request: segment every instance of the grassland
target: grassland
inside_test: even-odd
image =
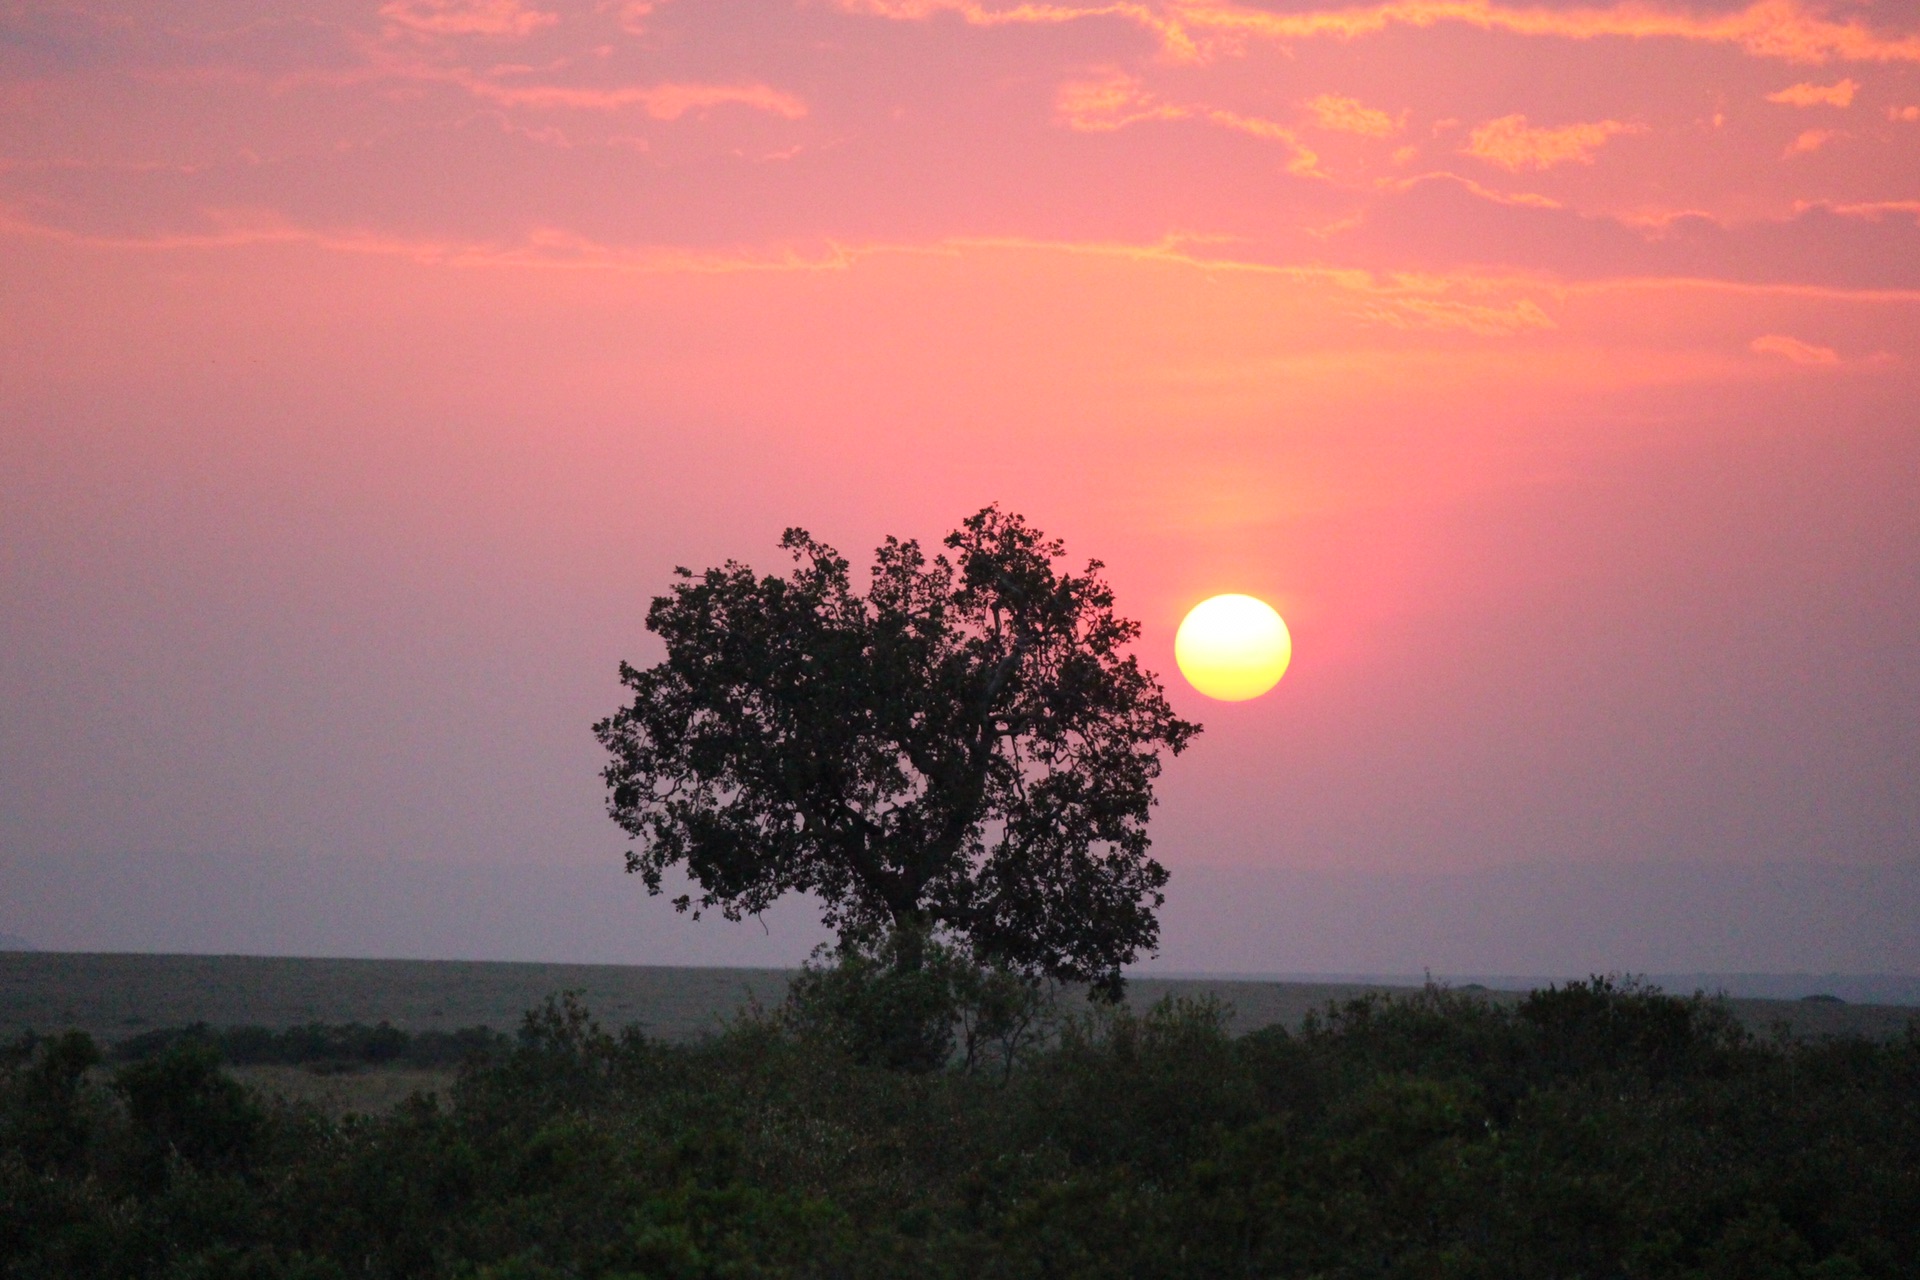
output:
[[[513,1029],[527,1010],[557,991],[579,990],[585,1003],[608,1027],[638,1024],[655,1037],[680,1043],[716,1029],[751,1001],[772,1006],[784,998],[789,975],[785,970],[437,961],[15,952],[0,954],[0,1035],[78,1028],[109,1044],[150,1029],[188,1025],[289,1027],[311,1023],[388,1022],[406,1031],[447,1030],[471,1026]],[[1243,1033],[1278,1023],[1296,1028],[1308,1012],[1388,987],[1265,981],[1142,978],[1130,983],[1129,1002],[1142,1009],[1166,995],[1214,995],[1232,1007],[1234,1031]],[[1797,1035],[1862,1035],[1877,1039],[1900,1034],[1919,1010],[1897,1006],[1739,999],[1727,1003],[1749,1028],[1765,1033],[1781,1023]],[[1518,1000],[1518,993],[1486,992],[1491,1001]]]
[[[679,1041],[714,1028],[751,999],[777,1003],[785,994],[787,973],[776,970],[261,957],[54,953],[0,953],[0,1034],[78,1028],[108,1043],[151,1029],[204,1022],[217,1026],[253,1025],[277,1028],[313,1023],[386,1022],[407,1031],[448,1030],[477,1025],[511,1030],[526,1010],[558,991],[577,990],[604,1023],[613,1027],[637,1023],[657,1037]]]

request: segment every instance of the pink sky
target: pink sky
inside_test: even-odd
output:
[[[0,844],[17,865],[136,851],[584,863],[617,857],[587,724],[615,703],[614,663],[655,656],[639,620],[672,566],[740,557],[774,568],[779,530],[797,522],[858,558],[888,532],[934,539],[979,505],[1000,500],[1108,565],[1149,661],[1209,733],[1168,771],[1155,838],[1172,865],[1382,874],[1644,861],[1914,863],[1920,848],[1920,15],[1907,3],[1538,4],[1413,0],[1354,6],[892,0],[526,4],[513,0],[9,6],[0,18]],[[1294,629],[1295,665],[1274,695],[1236,707],[1201,700],[1172,669],[1172,634],[1187,607],[1228,589],[1271,599]]]

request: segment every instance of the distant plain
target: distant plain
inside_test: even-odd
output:
[[[0,952],[0,1036],[78,1028],[107,1043],[159,1028],[189,1025],[286,1027],[315,1023],[387,1023],[406,1031],[449,1030],[477,1025],[511,1031],[526,1011],[554,993],[575,990],[600,1021],[611,1028],[635,1024],[662,1039],[684,1040],[718,1028],[755,1003],[768,1008],[783,1000],[791,970],[771,969],[100,953]],[[1128,982],[1128,1003],[1140,1009],[1166,996],[1214,996],[1232,1007],[1234,1029],[1243,1033],[1279,1023],[1295,1029],[1309,1012],[1373,992],[1410,993],[1412,987],[1360,983],[1139,977]],[[1751,1029],[1765,1035],[1781,1024],[1797,1035],[1898,1036],[1920,1012],[1911,1007],[1816,1000],[1729,999],[1729,1007]],[[1496,1002],[1521,999],[1524,992],[1488,990],[1481,994]]]

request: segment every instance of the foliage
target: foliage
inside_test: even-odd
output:
[[[246,1093],[218,1070],[203,1038],[109,1069],[84,1035],[28,1038],[0,1052],[0,1277],[460,1278],[649,1277],[1386,1277],[1855,1280],[1920,1274],[1920,1027],[1893,1041],[1756,1039],[1735,1028],[1716,1004],[1598,980],[1545,991],[1510,1006],[1443,989],[1331,1007],[1295,1033],[1273,1028],[1235,1039],[1221,1005],[1171,1001],[1141,1013],[1095,1004],[1016,1055],[1013,1069],[968,1069],[957,1031],[944,1070],[890,1071],[885,1053],[851,1052],[837,1002],[899,972],[879,954],[850,976],[820,965],[800,1005],[746,1018],[707,1040],[678,1046],[603,1028],[570,996],[532,1012],[510,1046],[468,1062],[449,1098],[418,1097],[389,1115],[340,1119]],[[931,952],[923,969],[968,971]]]
[[[314,1023],[280,1029],[249,1025],[216,1028],[200,1022],[181,1028],[164,1028],[129,1037],[114,1044],[111,1057],[120,1062],[137,1062],[159,1057],[180,1044],[202,1044],[214,1052],[222,1062],[237,1065],[302,1065],[321,1070],[366,1067],[398,1067],[425,1068],[458,1066],[470,1057],[503,1049],[510,1039],[482,1025],[450,1031],[430,1030],[408,1033],[384,1021],[376,1025]]]
[[[997,1070],[1004,1080],[1022,1056],[1044,1040],[1053,1020],[1054,990],[1033,977],[1001,966],[982,966],[961,952],[932,940],[915,940],[893,932],[865,951],[849,946],[818,956],[794,979],[782,1014],[785,1024],[810,1043],[831,1047],[861,1064],[925,1073],[955,1061],[963,1072]],[[918,953],[909,964],[898,953],[911,944]]]
[[[951,558],[890,537],[877,551],[866,594],[855,592],[848,561],[798,528],[781,540],[797,563],[789,577],[759,577],[736,561],[683,579],[651,605],[646,625],[666,642],[666,660],[644,671],[621,664],[633,701],[594,728],[612,758],[605,771],[611,816],[638,841],[627,862],[658,893],[666,870],[683,864],[702,892],[676,900],[681,910],[717,909],[733,920],[763,910],[787,892],[813,892],[849,950],[868,951],[890,932],[904,935],[892,955],[911,968],[923,937],[957,938],[980,962],[1118,991],[1121,966],[1155,943],[1165,870],[1148,856],[1146,825],[1163,751],[1179,753],[1199,728],[1174,716],[1156,680],[1125,652],[1139,626],[1119,616],[1097,560],[1078,575],[1055,569],[1065,550],[1018,517],[988,506],[945,539]]]

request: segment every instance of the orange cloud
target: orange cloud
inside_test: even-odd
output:
[[[508,106],[610,111],[639,106],[656,119],[677,119],[688,112],[720,105],[740,105],[792,119],[803,118],[809,112],[804,100],[761,83],[732,84],[669,83],[649,86],[626,86],[611,88],[580,88],[556,86],[512,86],[475,76],[458,76],[456,81],[476,96]]]
[[[837,0],[843,10],[901,20],[926,20],[938,13],[954,13],[972,25],[1070,22],[1088,18],[1115,17],[1155,31],[1168,53],[1189,58],[1203,52],[1203,37],[1209,33],[1287,41],[1320,37],[1351,39],[1377,34],[1393,26],[1429,27],[1449,23],[1515,35],[1587,40],[1609,37],[1635,39],[1666,38],[1735,46],[1751,56],[1812,63],[1833,61],[1920,62],[1920,35],[1885,36],[1857,20],[1835,21],[1807,0],[1755,0],[1745,9],[1713,15],[1631,1],[1608,6],[1559,9],[1510,6],[1487,0],[1391,0],[1376,4],[1282,14],[1213,0],[1173,0],[1160,9],[1141,3],[1081,5],[1017,2],[996,7],[979,0]]]
[[[415,33],[438,35],[477,35],[499,37],[523,37],[540,28],[557,23],[556,14],[527,8],[517,0],[390,0],[378,12],[393,25]]]
[[[1091,18],[1112,17],[1133,23],[1155,33],[1165,51],[1177,57],[1190,58],[1199,55],[1197,45],[1178,18],[1166,16],[1147,4],[1123,2],[1105,5],[1077,5],[1021,2],[998,8],[977,0],[836,0],[841,11],[900,21],[926,21],[941,13],[952,13],[971,26],[1025,25],[1059,25]]]
[[[1752,56],[1818,63],[1830,60],[1920,62],[1920,35],[1885,37],[1855,20],[1838,23],[1804,0],[1757,0],[1742,11],[1708,15],[1638,3],[1586,8],[1511,7],[1488,0],[1393,0],[1375,5],[1282,14],[1204,1],[1176,10],[1193,26],[1232,30],[1281,40],[1323,36],[1350,38],[1374,34],[1394,25],[1425,27],[1451,22],[1509,34],[1580,39],[1619,37],[1638,39],[1667,38],[1735,45]]]
[[[1830,86],[1822,86],[1807,82],[1799,83],[1767,96],[1767,101],[1779,104],[1803,107],[1824,105],[1842,108],[1850,106],[1859,87],[1857,82],[1849,78],[1841,80]]]
[[[1061,86],[1056,95],[1055,107],[1058,118],[1072,129],[1088,132],[1112,132],[1141,121],[1186,119],[1190,112],[1173,105],[1155,102],[1137,79],[1115,70],[1096,80],[1070,82]]]
[[[298,244],[345,255],[396,258],[435,268],[587,271],[649,276],[844,272],[872,260],[1014,253],[1064,258],[1092,258],[1163,266],[1206,275],[1267,279],[1317,291],[1334,304],[1332,313],[1371,326],[1504,337],[1559,328],[1540,300],[1553,301],[1566,290],[1533,277],[1471,271],[1439,274],[1381,273],[1355,268],[1283,264],[1202,253],[1207,239],[1170,237],[1152,242],[1050,240],[1015,237],[948,237],[921,243],[830,244],[809,253],[782,246],[706,251],[670,246],[609,244],[555,227],[538,228],[517,240],[479,241],[331,230],[297,222],[269,210],[208,210],[210,231],[137,236],[92,234],[48,225],[0,202],[0,235],[42,239],[96,249],[161,253],[202,252]]]
[[[1381,191],[1407,192],[1428,183],[1435,182],[1455,184],[1480,199],[1499,205],[1555,210],[1564,208],[1561,202],[1537,193],[1496,191],[1467,177],[1447,171],[1433,171],[1403,178],[1379,179],[1374,185]]]
[[[621,28],[628,33],[637,35],[645,33],[648,19],[656,7],[656,0],[626,0],[618,9],[618,21]]]
[[[1920,122],[1920,105],[1908,105],[1906,106],[1890,106],[1887,111],[1889,120],[1900,122]]]
[[[600,271],[646,275],[840,271],[875,253],[952,253],[949,246],[912,247],[887,245],[862,248],[828,245],[824,250],[806,254],[777,244],[760,250],[708,251],[665,245],[626,246],[602,243],[561,228],[537,227],[518,240],[491,241],[388,234],[358,229],[334,230],[298,222],[268,209],[203,209],[213,229],[200,232],[163,232],[146,235],[113,235],[82,232],[45,223],[19,208],[0,203],[0,235],[46,240],[97,249],[162,253],[241,249],[295,244],[346,255],[398,258],[426,266],[473,269],[495,267]]]
[[[1203,108],[1196,117],[1216,126],[1285,145],[1293,154],[1287,166],[1291,172],[1308,175],[1318,173],[1318,155],[1300,143],[1293,131],[1275,121],[1216,108]]]
[[[1810,129],[1802,132],[1789,144],[1783,153],[1783,158],[1810,153],[1818,150],[1829,142],[1842,135],[1839,131],[1820,129]]]
[[[1592,153],[1614,136],[1642,131],[1642,127],[1611,120],[1579,123],[1555,128],[1530,126],[1525,116],[1516,114],[1489,121],[1475,129],[1464,152],[1516,173],[1524,169],[1543,169],[1567,162],[1592,164]]]
[[[1140,122],[1185,120],[1200,122],[1284,145],[1292,154],[1286,166],[1290,172],[1318,177],[1318,155],[1301,143],[1293,130],[1275,121],[1199,104],[1180,104],[1161,101],[1145,90],[1137,79],[1117,71],[1091,81],[1071,82],[1062,86],[1055,97],[1057,117],[1075,131],[1112,132]]]
[[[1838,204],[1824,206],[1833,213],[1876,221],[1888,215],[1906,215],[1920,221],[1920,200],[1884,201]]]
[[[1749,347],[1757,354],[1779,356],[1795,364],[1811,366],[1830,366],[1839,364],[1842,360],[1834,349],[1813,344],[1786,335],[1772,334],[1753,339]]]
[[[1493,305],[1420,297],[1401,297],[1386,303],[1365,304],[1354,309],[1358,318],[1400,329],[1420,329],[1463,332],[1483,337],[1511,337],[1522,333],[1548,331],[1558,328],[1556,322],[1533,300],[1523,298],[1510,303]]]
[[[1401,125],[1385,112],[1365,106],[1356,99],[1332,94],[1322,94],[1305,104],[1320,126],[1325,129],[1374,137],[1386,137],[1397,131]]]

